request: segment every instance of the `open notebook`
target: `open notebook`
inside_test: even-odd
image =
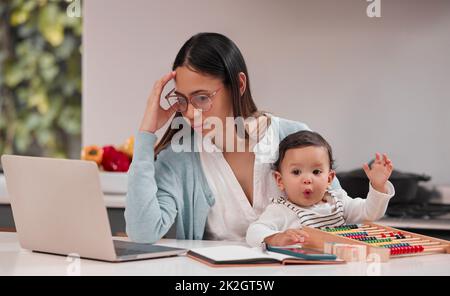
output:
[[[213,267],[249,266],[250,265],[258,266],[263,265],[277,265],[300,264],[338,264],[345,263],[345,261],[337,259],[328,259],[323,260],[311,258],[316,258],[324,254],[311,249],[298,249],[297,252],[301,252],[305,258],[301,258],[276,252],[268,251],[264,252],[259,248],[253,248],[242,246],[220,246],[218,247],[212,247],[192,249],[187,253],[188,257]]]

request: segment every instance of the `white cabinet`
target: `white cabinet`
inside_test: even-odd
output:
[[[127,173],[109,172],[100,172],[100,180],[103,193],[108,194],[121,195],[121,194],[125,195],[127,191]]]

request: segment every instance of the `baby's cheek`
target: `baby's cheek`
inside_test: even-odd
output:
[[[297,182],[292,182],[287,186],[289,187],[289,191],[294,195],[297,195],[302,192],[302,185]]]
[[[328,177],[324,176],[325,177],[321,178],[321,186],[326,187],[327,187],[329,182],[328,181]]]

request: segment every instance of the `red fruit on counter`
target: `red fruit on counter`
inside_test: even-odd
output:
[[[130,164],[130,160],[128,156],[124,153],[117,150],[112,146],[106,146],[104,147],[103,148],[103,154],[102,163],[103,169],[106,171],[119,172],[127,172],[129,168]]]

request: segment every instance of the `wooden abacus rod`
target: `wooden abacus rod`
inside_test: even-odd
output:
[[[386,241],[389,243],[394,243],[399,242],[397,243],[408,242],[414,242],[423,240],[420,238],[404,238],[400,239],[390,238],[383,238],[386,239],[391,239],[391,241]],[[370,241],[362,241],[370,244],[372,242]],[[374,244],[378,243],[375,240]],[[384,243],[382,240],[380,243]]]
[[[342,236],[346,234],[350,235],[354,234],[356,235],[359,233],[366,233],[368,236],[383,235],[383,234],[387,236],[388,238],[391,234],[394,235],[402,235],[404,234],[400,231],[397,232],[391,231],[384,229],[377,228],[377,230],[368,230],[370,231],[362,230],[357,230],[357,229],[349,231],[330,232],[330,234],[333,234]]]
[[[424,241],[416,241],[408,243],[411,245],[417,245],[428,246],[432,246],[441,245],[441,243],[440,242]]]
[[[427,252],[441,251],[445,251],[445,248],[443,247],[431,247],[425,246],[424,248],[424,252],[425,252],[429,253]]]
[[[362,236],[359,238],[367,238],[382,239],[395,239],[408,240],[415,239],[413,240],[418,240],[421,238],[413,237],[410,235],[401,235],[403,236],[399,238],[394,236],[386,236],[378,235],[374,235],[372,236]],[[358,238],[347,237],[358,240],[360,239]],[[360,240],[361,241],[365,242],[364,241],[364,240]]]
[[[388,245],[399,244],[403,243],[407,243],[412,246],[416,246],[419,245],[424,246],[428,246],[441,245],[441,243],[440,242],[422,241],[413,241],[405,242],[402,240],[395,240],[388,242],[372,243],[368,243],[372,246],[378,247]]]
[[[412,236],[410,235],[406,235],[402,233],[398,234],[399,233],[395,234],[393,236],[382,234],[378,234],[373,236],[375,237],[384,238],[395,238],[395,235],[400,235],[404,237],[405,238],[412,238]]]
[[[364,242],[369,244],[386,243],[392,243],[411,242],[424,241],[428,242],[430,240],[424,240],[420,238],[413,237],[407,238],[394,238],[388,237],[386,238],[382,238],[374,240],[369,240],[363,241],[365,240],[359,240],[357,241]]]
[[[384,228],[367,225],[365,225],[365,228],[361,228],[345,229],[341,230],[331,231],[321,230],[328,233],[333,234],[348,234],[361,232],[372,233],[384,233],[388,234],[395,233],[399,234],[403,232],[399,231],[396,232],[391,230],[388,230]]]
[[[356,235],[359,233],[364,233],[371,236],[376,235],[380,235],[384,233],[390,234],[388,233],[391,233],[385,230],[368,230],[370,231],[362,230],[364,231],[359,230],[357,231],[339,232],[334,232],[330,234],[339,235],[347,235],[345,234],[352,235]]]
[[[365,228],[361,228],[349,229],[344,230],[330,231],[325,231],[325,232],[333,234],[349,233],[358,232],[366,232],[380,230],[380,228],[374,227],[369,227]],[[385,230],[384,228],[383,230]]]
[[[425,250],[429,251],[430,250],[443,250],[446,248],[442,247],[431,246],[415,245],[418,246],[422,246],[424,250],[423,252],[425,252]]]
[[[334,234],[349,233],[358,232],[369,232],[378,231],[389,232],[393,232],[385,229],[386,228],[374,227],[368,227],[366,228],[360,228],[350,229],[331,231],[324,231],[331,234]]]
[[[411,242],[423,240],[421,238],[413,237],[410,236],[408,237],[397,239],[399,242]]]
[[[390,241],[394,240],[409,241],[421,240],[421,238],[414,237],[410,236],[392,237],[380,236],[370,236],[352,237],[351,236],[347,237],[347,238],[355,240],[362,242],[367,242],[365,243],[374,242],[372,243],[382,242],[390,240]]]
[[[332,230],[340,231],[336,229],[355,229],[368,228],[373,227],[373,226],[366,224],[352,224],[348,225],[344,225],[335,227],[324,227],[320,228],[320,230],[328,232],[335,232]]]

